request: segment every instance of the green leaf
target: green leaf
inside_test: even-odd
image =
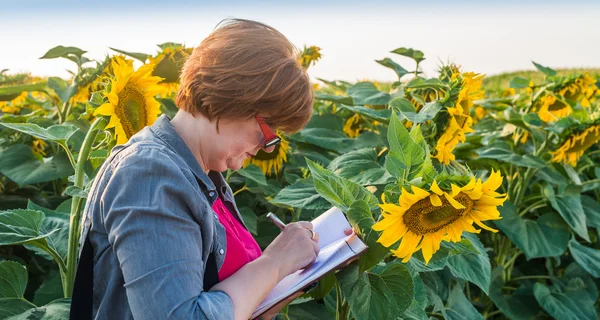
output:
[[[541,216],[536,220],[523,219],[517,213],[514,204],[507,200],[499,209],[502,219],[494,221],[494,224],[520,249],[524,252],[528,260],[535,258],[559,256],[565,252],[569,238],[569,230],[567,226],[559,215],[553,212],[549,212]]]
[[[551,68],[543,66],[533,61],[532,62],[536,68],[547,76],[553,76],[557,74],[557,72]]]
[[[478,319],[483,320],[483,317],[465,296],[462,288],[457,285],[455,285],[451,291],[447,302],[448,308],[445,309],[446,313],[446,319],[457,320],[472,320]]]
[[[425,54],[421,51],[410,48],[401,47],[396,49],[390,52],[394,53],[407,57],[414,59],[417,63],[419,63],[424,60],[425,60],[424,55]]]
[[[541,159],[532,155],[521,155],[517,154],[512,151],[507,143],[503,142],[497,142],[481,148],[477,150],[478,156],[479,158],[483,158],[494,159],[513,164],[519,166],[538,169],[546,167],[546,163]]]
[[[56,229],[49,232],[42,232],[41,227],[45,216],[43,212],[32,210],[17,209],[9,211],[0,211],[0,246],[9,245],[13,245],[29,243],[36,244],[43,246],[47,246],[45,238],[57,231]]]
[[[538,302],[546,312],[556,319],[572,320],[582,320],[597,319],[597,314],[593,307],[592,308],[579,306],[579,303],[570,296],[566,294],[558,292],[551,292],[547,286],[540,282],[534,284],[534,294]]]
[[[9,319],[13,316],[19,315],[28,310],[37,306],[28,301],[24,299],[20,298],[5,298],[0,300],[0,319]]]
[[[314,301],[309,301],[304,303],[290,305],[288,311],[288,317],[291,319],[313,320],[330,319],[335,319],[335,317],[329,313],[327,309],[324,305]]]
[[[581,199],[579,193],[564,193],[559,195],[555,195],[554,190],[549,184],[544,189],[544,193],[550,201],[551,205],[563,218],[572,229],[580,236],[587,241],[590,242],[590,240],[586,225],[586,216],[583,210]]]
[[[383,258],[389,254],[389,249],[377,242],[379,236],[378,232],[372,230],[372,226],[375,222],[368,203],[362,200],[358,200],[351,205],[347,213],[347,217],[350,223],[357,233],[369,248],[365,253],[360,256],[359,261],[360,270],[367,270],[378,264]]]
[[[64,102],[68,101],[77,93],[78,87],[77,85],[71,85],[64,80],[58,77],[49,77],[48,80],[48,87],[55,91],[59,98]]]
[[[54,125],[47,128],[42,128],[36,124],[28,123],[5,123],[0,123],[1,125],[14,130],[27,134],[31,135],[37,138],[49,141],[53,141],[63,143],[65,143],[79,128],[75,126],[70,124]]]
[[[381,60],[374,60],[381,65],[391,69],[397,74],[399,80],[405,75],[409,73],[411,73],[405,69],[401,66],[389,58],[385,58]]]
[[[431,120],[436,117],[440,110],[442,109],[443,105],[437,101],[430,102],[426,103],[421,110],[417,111],[415,107],[411,102],[404,98],[395,98],[390,102],[390,106],[395,110],[402,114],[405,118],[415,123],[422,123]]]
[[[72,185],[68,187],[67,187],[64,192],[66,195],[79,197],[82,198],[86,198],[87,200],[88,192],[76,186]]]
[[[28,279],[27,269],[22,265],[13,261],[0,261],[0,298],[24,298],[24,295]]]
[[[294,208],[298,208],[316,210],[325,210],[331,208],[331,204],[319,195],[315,188],[312,178],[308,178],[299,180],[281,190],[271,202],[272,203],[279,206],[285,206]]]
[[[382,92],[378,90],[376,86],[371,82],[359,82],[354,85],[348,88],[347,93],[353,99],[354,105],[363,105],[367,104],[372,105],[385,105],[389,103],[392,97],[387,93]]]
[[[405,84],[404,88],[419,89],[427,88],[432,89],[439,89],[445,91],[450,90],[449,85],[437,78],[424,79],[420,77],[415,77]]]
[[[21,186],[49,181],[66,177],[71,175],[75,172],[65,153],[61,152],[54,156],[49,161],[43,162],[37,159],[28,145],[16,144],[11,146],[7,149],[0,152],[0,172],[14,182]]]
[[[338,106],[343,109],[346,109],[365,117],[379,122],[388,123],[390,119],[391,113],[391,109],[374,109],[362,106],[350,106],[342,104]]]
[[[130,52],[110,47],[108,47],[112,50],[125,55],[131,57],[140,61],[143,63],[145,63],[148,57],[152,56],[148,54],[134,52]]]
[[[393,113],[387,136],[390,147],[390,151],[387,156],[386,161],[386,168],[391,174],[399,179],[404,179],[409,181],[418,176],[422,171],[426,156],[425,152],[421,146],[415,142],[407,130],[394,113]]]
[[[347,300],[353,315],[358,319],[394,319],[408,308],[412,301],[414,293],[412,278],[405,266],[399,263],[389,263],[380,273],[358,272],[358,265],[354,263],[336,274],[343,295]]]
[[[68,242],[70,223],[70,207],[68,212],[57,211],[42,207],[28,200],[27,209],[40,211],[44,213],[45,217],[40,228],[40,232],[44,233],[48,233],[53,230],[58,230],[48,236],[46,239],[48,247],[58,253],[61,258],[66,259],[68,248]],[[49,260],[53,259],[46,251],[36,246],[26,244],[25,246],[29,249],[36,252],[43,257]]]
[[[526,78],[520,76],[516,76],[510,80],[509,87],[515,89],[526,88],[529,86],[530,80]]]
[[[311,160],[307,159],[307,164],[312,174],[315,188],[320,195],[335,206],[346,212],[353,202],[359,200],[363,200],[367,202],[370,208],[375,208],[378,206],[378,202],[374,195],[362,187],[358,184],[338,176],[327,170]]]
[[[543,125],[543,123],[537,113],[528,113],[524,115],[523,115],[522,119],[524,123],[525,123],[530,126],[539,127]]]
[[[248,229],[252,234],[257,235],[257,217],[253,210],[251,208],[245,207],[240,207],[239,210],[245,224],[248,228]]]
[[[510,295],[503,294],[504,281],[503,280],[503,267],[499,266],[494,269],[492,273],[492,281],[490,287],[489,297],[494,303],[498,309],[510,319],[515,320],[527,320],[531,319],[538,313],[540,308],[533,293],[532,289],[522,285]]]
[[[586,222],[589,227],[594,227],[600,231],[600,205],[597,201],[590,197],[586,195],[582,195],[581,197],[583,210],[586,214]]]
[[[51,320],[68,319],[69,317],[71,301],[71,298],[64,298],[62,299],[55,300],[48,304],[42,307],[38,307],[30,309],[23,313],[16,316],[11,317],[6,320]]]
[[[319,128],[305,128],[299,132],[290,136],[290,139],[300,142],[312,144],[319,147],[341,153],[352,150],[352,143],[354,140],[349,138],[342,132],[329,129]]]
[[[418,302],[414,299],[411,303],[411,304],[407,310],[403,313],[402,318],[402,319],[409,320],[428,320],[429,318],[426,313],[423,306],[420,306]]]
[[[315,93],[315,99],[333,102],[339,104],[352,105],[354,104],[353,97],[335,95],[319,93]]]
[[[429,272],[442,270],[446,266],[449,253],[448,249],[443,247],[436,251],[433,255],[428,264],[425,263],[422,253],[420,250],[414,253],[407,264],[411,269],[420,272]]]
[[[65,47],[60,45],[51,49],[44,54],[40,59],[50,59],[62,57],[64,58],[68,58],[73,55],[79,57],[81,57],[84,53],[88,52],[75,47]]]
[[[569,242],[569,249],[571,254],[576,262],[585,270],[589,273],[596,278],[600,278],[600,250],[595,249],[581,245],[573,237]]]
[[[57,271],[52,271],[45,280],[42,284],[36,291],[34,297],[33,304],[40,306],[49,303],[57,299],[63,298],[63,291],[60,273]]]
[[[242,169],[235,171],[247,179],[255,182],[259,184],[259,185],[266,186],[267,184],[266,178],[264,174],[259,167],[253,164],[249,164],[249,165]]]
[[[372,148],[360,149],[346,153],[336,158],[329,163],[328,169],[338,175],[362,185],[381,185],[392,181],[395,179],[377,162],[377,154],[376,150]]]
[[[463,238],[467,238],[479,252],[479,254],[463,254],[450,256],[448,259],[447,265],[454,276],[468,281],[473,283],[482,289],[487,295],[489,287],[491,272],[490,260],[484,247],[476,235],[464,232],[462,236]]]
[[[16,85],[4,87],[0,88],[0,101],[8,101],[12,100],[16,97],[23,92],[27,92],[42,91],[47,88],[47,82],[38,82],[40,83]]]
[[[321,299],[328,295],[335,286],[336,282],[335,273],[333,272],[329,272],[320,279],[319,279],[317,287],[309,291],[307,295],[316,300]]]

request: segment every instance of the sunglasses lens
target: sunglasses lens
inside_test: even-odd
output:
[[[280,143],[281,141],[281,139],[279,137],[275,137],[269,140],[265,143],[264,148],[268,148],[272,146],[274,146]]]

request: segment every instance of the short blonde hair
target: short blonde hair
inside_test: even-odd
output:
[[[303,128],[309,120],[313,109],[313,92],[309,77],[298,61],[298,49],[282,34],[270,26],[254,21],[238,19],[229,19],[221,22],[213,32],[196,47],[183,66],[180,80],[181,84],[175,100],[179,108],[191,113],[199,112],[211,121],[223,119],[248,119],[258,114],[262,114],[268,124],[287,132],[296,132]]]

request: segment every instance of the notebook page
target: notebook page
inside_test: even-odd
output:
[[[314,281],[334,268],[367,248],[367,247],[357,236],[348,236],[342,241],[340,241],[341,247],[337,243],[331,246],[338,248],[331,257],[323,262],[318,269],[304,277],[299,279],[297,283],[288,283],[288,287],[287,290],[279,292],[276,296],[273,292],[261,303],[251,317],[254,318],[274,305],[278,301],[308,284]],[[345,241],[349,238],[348,242]]]
[[[344,214],[341,210],[335,207],[333,207],[313,220],[312,219],[313,228],[319,235],[319,247],[323,248],[332,243],[346,237],[343,230],[351,228],[351,227]]]

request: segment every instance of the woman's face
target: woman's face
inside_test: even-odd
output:
[[[212,123],[215,125],[215,131],[214,140],[210,142],[212,151],[207,155],[208,159],[207,163],[210,170],[221,172],[225,171],[226,169],[237,170],[242,167],[244,160],[256,154],[261,149],[265,142],[265,138],[258,122],[255,118],[245,120],[228,120],[224,119],[219,121],[219,129],[216,133],[216,123]],[[271,153],[275,147],[273,146],[264,150]],[[271,130],[276,130],[271,127]]]

